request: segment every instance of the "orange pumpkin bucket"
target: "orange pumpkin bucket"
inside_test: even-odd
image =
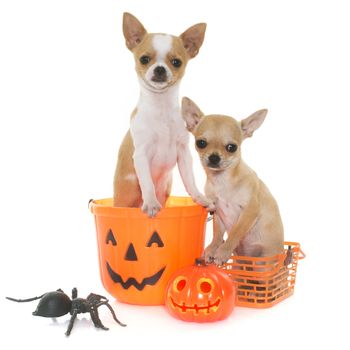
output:
[[[159,212],[155,218],[149,218],[138,208],[121,208],[112,206],[112,199],[94,200],[90,202],[90,209],[95,217],[98,247],[100,273],[103,285],[107,291],[121,302],[144,305],[157,305],[164,304],[164,293],[170,276],[178,269],[192,264],[194,260],[202,254],[204,246],[205,228],[207,213],[205,209],[195,203],[188,197],[169,197],[165,207]]]

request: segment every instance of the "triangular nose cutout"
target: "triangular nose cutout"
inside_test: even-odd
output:
[[[132,243],[130,243],[125,256],[125,260],[130,261],[136,261],[138,260],[137,257],[134,247]]]

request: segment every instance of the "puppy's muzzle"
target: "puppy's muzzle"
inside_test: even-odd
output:
[[[219,168],[221,159],[219,155],[216,153],[211,154],[208,158],[208,167],[215,168]]]
[[[162,66],[158,66],[154,68],[152,80],[154,82],[166,82],[167,80],[167,73],[166,69]]]

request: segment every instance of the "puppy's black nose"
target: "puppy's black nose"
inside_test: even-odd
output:
[[[154,70],[154,75],[153,80],[156,81],[161,81],[161,82],[166,80],[166,69],[162,66],[157,66]]]
[[[154,69],[154,73],[159,76],[162,76],[166,74],[166,71],[164,67],[162,66],[158,66]]]
[[[219,155],[215,153],[211,154],[208,158],[210,163],[210,165],[217,166],[219,163],[221,159]]]

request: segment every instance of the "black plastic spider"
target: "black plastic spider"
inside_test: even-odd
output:
[[[16,299],[9,297],[5,297],[9,300],[17,302],[28,302],[41,299],[36,309],[32,314],[36,316],[51,317],[53,318],[62,316],[69,313],[72,315],[66,332],[66,336],[69,336],[73,327],[75,319],[79,313],[85,313],[89,312],[95,327],[105,330],[109,329],[103,325],[99,317],[98,310],[100,306],[105,305],[111,312],[114,320],[120,325],[124,327],[125,325],[118,320],[113,309],[108,302],[107,298],[103,296],[91,293],[86,299],[78,298],[78,293],[76,288],[72,288],[72,301],[60,288],[56,291],[46,293],[40,296],[27,299]]]

